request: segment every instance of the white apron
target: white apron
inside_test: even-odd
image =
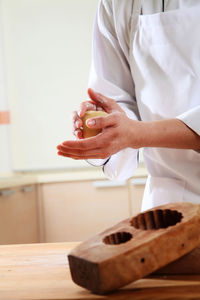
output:
[[[194,7],[188,8],[150,15],[139,15],[140,9],[139,1],[135,1],[138,5],[138,9],[132,18],[130,66],[133,78],[135,83],[137,103],[142,121],[150,121],[174,118],[195,107],[200,105],[200,5]],[[172,202],[186,202],[200,203],[200,153],[193,150],[183,150],[160,148],[146,148],[144,151],[144,160],[150,175],[147,181],[143,200],[142,211],[156,206]]]

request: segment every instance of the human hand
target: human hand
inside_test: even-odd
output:
[[[72,114],[72,124],[73,132],[74,136],[78,139],[83,139],[83,130],[82,132],[83,126],[82,117],[85,115],[86,111],[103,111],[103,108],[93,101],[91,99],[90,101],[86,101],[82,102],[78,110],[79,111],[74,111]]]
[[[139,134],[137,133],[139,129],[140,122],[129,119],[121,108],[114,100],[95,92],[89,88],[88,93],[92,101],[81,106],[81,110],[78,115],[79,116],[75,115],[74,121],[80,123],[76,125],[75,130],[77,132],[76,136],[81,135],[81,139],[74,141],[66,141],[61,144],[57,146],[58,151],[58,155],[72,158],[77,160],[84,159],[104,159],[121,150],[128,147],[139,148],[138,139]],[[108,113],[109,115],[105,117],[92,118],[87,121],[87,126],[91,128],[98,129],[103,129],[97,136],[85,139],[82,139],[82,133],[79,132],[81,122],[80,121],[80,117],[84,114],[86,110],[91,110],[91,104],[97,107],[102,107],[104,111]]]

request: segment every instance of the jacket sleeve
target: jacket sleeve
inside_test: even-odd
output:
[[[92,51],[92,62],[89,80],[89,87],[115,100],[124,110],[129,118],[136,120],[140,119],[135,96],[135,89],[129,65],[129,23],[131,15],[131,8],[132,1],[101,0],[99,2],[95,20],[93,36]],[[107,177],[111,179],[115,179],[124,180],[132,176],[137,166],[137,162],[138,150],[129,148],[121,151],[104,160],[88,160],[88,162],[94,165],[103,165],[104,172]],[[116,9],[116,3],[120,3]],[[121,15],[120,20],[116,19]],[[116,27],[120,25],[120,31],[118,27]]]
[[[176,117],[183,122],[195,132],[199,135],[200,135],[200,105],[189,110],[178,116]]]

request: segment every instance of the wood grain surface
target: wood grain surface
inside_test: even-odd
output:
[[[112,294],[104,296],[93,295],[88,291],[76,285],[72,282],[68,266],[67,255],[78,243],[54,243],[50,244],[38,244],[22,245],[0,246],[0,300],[28,300],[32,299],[39,300],[54,300],[63,299],[67,300],[71,299],[75,300],[82,299],[104,299],[127,300],[132,299],[136,300],[179,299],[200,299],[200,275],[191,275],[155,276],[139,280]],[[194,265],[196,261],[191,263]]]
[[[144,277],[174,261],[192,250],[200,244],[200,206],[189,203],[175,203],[161,206],[140,214],[130,219],[127,219],[88,240],[80,245],[70,253],[69,258],[70,269],[74,282],[96,294],[104,294],[115,290]]]

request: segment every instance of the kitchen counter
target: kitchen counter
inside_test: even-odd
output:
[[[147,299],[151,300],[164,299],[200,299],[200,275],[176,276],[154,276],[139,280],[112,294],[104,296],[93,295],[88,291],[76,285],[72,282],[68,266],[67,255],[78,243],[53,243],[51,244],[34,244],[22,245],[0,246],[0,299],[5,300],[43,299],[47,300],[66,299],[113,299],[117,300],[140,299]]]
[[[8,174],[0,174],[0,189],[7,189],[15,187],[24,186],[29,185],[36,184],[37,180],[37,178],[35,175],[29,174],[25,174],[27,175],[20,173],[10,173]]]
[[[90,167],[88,168],[76,169],[70,170],[42,172],[19,173],[0,174],[0,189],[4,189],[21,186],[36,184],[62,182],[87,181],[85,180],[106,180],[105,176],[100,167]],[[144,166],[142,165],[137,168],[133,178],[147,177],[147,172]]]

